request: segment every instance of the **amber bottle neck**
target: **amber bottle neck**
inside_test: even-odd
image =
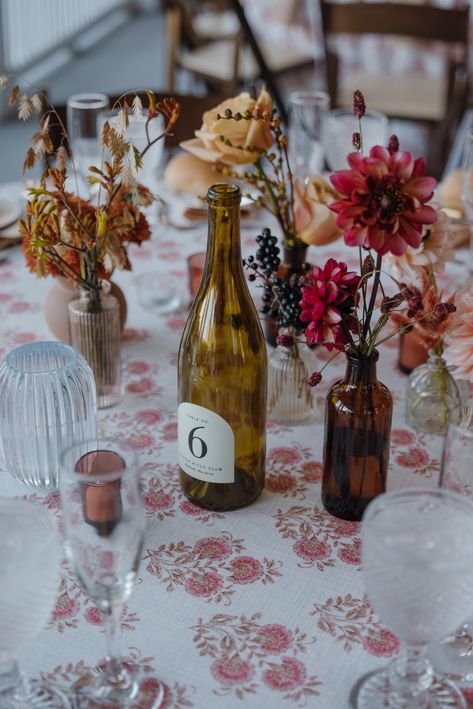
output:
[[[240,208],[239,203],[230,204],[211,202],[209,206],[209,223],[207,253],[204,274],[204,278],[216,272],[228,269],[233,273],[242,272],[240,236]]]
[[[351,354],[347,354],[347,365],[345,377],[345,383],[355,385],[365,385],[377,383],[377,363],[379,355],[376,351],[368,358],[359,358]]]

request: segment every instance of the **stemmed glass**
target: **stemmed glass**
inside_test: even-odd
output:
[[[90,196],[94,194],[95,185],[92,189],[87,180],[90,165],[100,166],[101,158],[101,151],[99,129],[99,120],[109,108],[109,99],[105,94],[95,93],[85,93],[71,96],[67,101],[67,126],[69,143],[77,175],[84,181]]]
[[[294,175],[302,179],[321,172],[324,164],[321,142],[322,121],[329,107],[330,97],[325,91],[293,92],[290,99],[289,116],[289,151]]]
[[[470,275],[473,275],[473,266],[472,262],[473,250],[473,128],[469,128],[466,133],[463,153],[462,164],[461,198],[464,209],[466,219],[469,225],[470,231],[470,257],[469,261]]]
[[[470,421],[470,425],[458,425],[450,424],[446,435],[441,470],[440,484],[444,487],[455,491],[473,500],[473,426]],[[429,650],[429,656],[435,668],[444,673],[451,679],[466,685],[473,683],[473,598],[469,612],[470,620],[462,625],[457,632],[446,637],[439,643],[432,646]]]
[[[19,670],[17,658],[20,649],[28,645],[45,625],[54,606],[59,582],[60,547],[58,531],[49,510],[37,504],[24,500],[0,498],[0,708],[5,709],[63,709],[70,706],[67,700],[52,684],[27,679]]]
[[[435,676],[431,665],[425,656],[427,645],[439,639],[459,625],[471,611],[473,580],[473,503],[455,492],[437,488],[429,490],[410,488],[381,495],[368,506],[362,521],[362,558],[363,574],[367,596],[379,617],[405,644],[405,652],[388,666],[367,675],[360,684],[357,695],[357,709],[378,709],[383,706],[421,709],[450,707],[467,708],[460,692],[452,683],[440,676]]]
[[[97,439],[77,443],[65,451],[61,458],[60,488],[67,554],[82,589],[96,604],[103,618],[107,647],[106,660],[93,671],[80,678],[72,688],[77,709],[125,708],[139,706],[145,709],[156,709],[162,704],[164,693],[163,686],[158,681],[144,682],[147,677],[139,667],[122,658],[120,650],[120,622],[123,603],[131,594],[139,565],[144,535],[145,521],[139,487],[139,471],[137,457],[133,449],[121,441],[110,439]]]

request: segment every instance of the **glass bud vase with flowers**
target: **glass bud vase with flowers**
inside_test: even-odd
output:
[[[400,150],[396,136],[391,137],[388,148],[374,146],[367,157],[363,157],[361,122],[366,105],[360,91],[354,93],[353,111],[359,127],[353,135],[354,152],[348,155],[348,168],[331,175],[331,182],[342,197],[328,206],[337,214],[337,224],[343,230],[345,243],[359,248],[360,272],[350,271],[345,263],[330,259],[321,267],[316,266],[305,276],[302,288],[301,319],[306,324],[305,335],[308,344],[316,343],[336,352],[344,351],[348,362],[345,378],[331,386],[326,396],[322,496],[323,505],[332,515],[349,520],[359,520],[369,502],[386,489],[393,399],[389,391],[377,378],[376,371],[380,345],[395,333],[381,334],[394,312],[407,306],[410,326],[416,318],[427,317],[430,313],[420,313],[420,303],[391,276],[398,290],[389,296],[381,280],[383,256],[388,253],[403,254],[409,247],[417,248],[421,242],[424,226],[436,222],[436,211],[428,204],[436,183],[434,179],[424,176],[424,161]],[[308,383],[316,386],[322,379],[321,372],[313,372]]]
[[[310,177],[303,183],[294,179],[288,155],[288,140],[281,127],[281,121],[275,110],[270,94],[264,88],[256,100],[244,93],[225,101],[203,115],[203,122],[194,139],[184,141],[181,146],[201,159],[215,163],[217,171],[228,177],[245,182],[251,189],[245,196],[257,206],[265,209],[276,219],[281,236],[282,256],[277,275],[281,279],[287,281],[304,273],[308,246],[326,244],[340,237],[341,232],[335,222],[335,217],[326,204],[340,195],[320,176]],[[265,332],[268,343],[275,346],[278,333],[276,304],[265,316]]]
[[[277,348],[270,354],[268,364],[268,414],[272,420],[290,424],[300,423],[314,417],[314,397],[312,392],[307,386],[307,379],[313,367],[315,357],[302,336],[303,325],[300,319],[301,282],[302,276],[294,274],[287,280],[280,277],[280,250],[277,244],[277,239],[271,233],[270,229],[265,228],[260,236],[256,237],[258,248],[255,256],[251,255],[243,262],[249,273],[248,279],[253,282],[258,279],[263,289],[261,311],[265,315],[272,315],[279,329],[276,341]],[[304,265],[304,273],[311,267]]]
[[[46,107],[25,159],[24,170],[34,167],[40,158],[46,157],[49,165],[42,174],[39,186],[30,188],[25,217],[19,224],[23,238],[23,249],[28,268],[39,276],[64,276],[76,286],[79,297],[69,303],[69,319],[71,342],[88,360],[96,379],[98,408],[110,406],[120,399],[120,322],[118,301],[110,292],[109,282],[114,269],[131,270],[127,248],[130,243],[140,244],[152,235],[142,207],[151,204],[153,198],[149,190],[137,181],[143,157],[153,145],[171,131],[179,116],[180,106],[173,98],[158,102],[152,92],[147,92],[148,107],[144,108],[138,95],[133,93],[130,107],[125,93],[115,105],[118,111],[113,127],[105,120],[101,137],[104,157],[106,150],[110,160],[102,160],[100,167],[90,165],[88,181],[99,188],[96,205],[71,192],[68,174],[67,134],[60,117],[42,93],[20,93],[17,84],[10,91],[9,106],[17,108],[19,119],[27,120],[35,110],[42,111]],[[131,112],[145,120],[147,143],[140,152],[126,136]],[[148,126],[160,113],[165,119],[165,129],[150,140]],[[60,145],[54,147],[50,134],[50,124],[61,127]],[[8,86],[10,77],[0,76],[0,90]],[[72,184],[77,175],[73,163]]]

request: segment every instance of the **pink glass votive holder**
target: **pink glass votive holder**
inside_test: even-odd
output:
[[[206,256],[206,252],[199,252],[189,256],[187,260],[188,266],[189,288],[192,299],[194,299],[199,289],[202,278]]]

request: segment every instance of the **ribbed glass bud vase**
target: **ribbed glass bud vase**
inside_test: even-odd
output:
[[[406,423],[417,431],[433,435],[443,435],[446,431],[449,421],[459,424],[468,414],[467,408],[468,392],[464,382],[455,380],[444,358],[430,350],[427,363],[416,367],[409,376],[407,386],[405,401],[405,417]]]
[[[21,482],[36,488],[53,489],[58,487],[59,457],[63,450],[79,440],[93,438],[96,434],[96,399],[94,379],[91,369],[83,357],[73,347],[57,342],[35,342],[17,348],[8,353],[0,368],[0,466]]]
[[[270,356],[268,366],[268,416],[275,421],[292,424],[310,420],[314,415],[314,397],[313,390],[308,384],[308,379],[314,367],[314,357],[313,353],[306,343],[297,341],[298,332],[295,327],[281,328],[277,339],[277,346]]]
[[[94,374],[97,393],[97,408],[101,409],[115,405],[121,398],[121,332],[118,300],[110,292],[110,284],[104,282],[99,291],[93,291],[86,289],[80,289],[79,297],[68,304],[71,343],[87,360]]]

